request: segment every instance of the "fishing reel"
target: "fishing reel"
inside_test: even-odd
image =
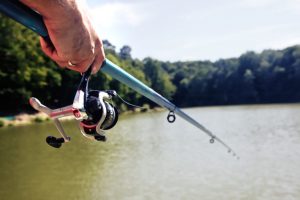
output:
[[[106,138],[103,131],[113,128],[116,124],[118,120],[118,115],[119,115],[118,111],[114,105],[107,100],[109,100],[117,95],[115,91],[111,90],[107,91],[102,91],[92,90],[94,91],[89,91],[88,96],[85,103],[85,107],[87,118],[82,120],[79,124],[81,133],[85,136],[89,138],[93,138],[98,141],[106,141]]]
[[[115,90],[110,90],[103,91],[97,90],[89,90],[88,85],[89,79],[91,72],[91,69],[84,73],[81,80],[74,98],[73,104],[65,107],[55,109],[51,109],[41,103],[38,99],[34,97],[30,98],[30,103],[33,108],[48,115],[53,120],[56,127],[60,133],[62,137],[61,138],[57,138],[53,136],[48,136],[45,141],[51,146],[55,148],[59,148],[62,144],[70,141],[71,139],[65,132],[62,125],[58,119],[63,118],[69,116],[73,116],[79,123],[79,127],[82,135],[90,139],[98,141],[106,141],[105,131],[110,129],[114,127],[118,121],[118,117],[119,113],[116,107],[112,103],[112,98],[118,96]]]

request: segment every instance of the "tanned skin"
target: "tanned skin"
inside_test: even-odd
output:
[[[42,38],[40,38],[41,47],[44,53],[57,63],[59,66],[68,68],[82,73],[86,71],[91,65],[93,74],[99,71],[101,65],[105,58],[102,42],[95,30],[87,14],[83,0],[21,0],[21,2],[41,14],[48,31],[52,43],[49,43]]]

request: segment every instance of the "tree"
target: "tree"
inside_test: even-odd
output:
[[[107,58],[167,98],[174,100],[176,104],[183,106],[216,105],[231,104],[289,102],[300,102],[300,96],[299,88],[300,82],[300,45],[280,50],[266,50],[261,53],[247,52],[238,58],[222,59],[215,62],[205,61],[171,62],[163,62],[150,58],[140,59],[132,59],[130,46],[124,44],[119,53],[115,53],[115,46],[105,39],[103,43]],[[57,67],[55,63],[45,56],[40,49],[37,35],[29,30],[1,15],[0,17],[0,114],[4,114],[10,111],[21,111],[28,109],[28,98],[33,95],[39,98],[46,104],[54,107],[68,105],[72,102],[79,81],[82,77],[78,73]],[[127,101],[140,105],[149,101],[125,85],[104,74],[99,73],[91,77],[90,88],[98,90],[113,89],[117,91],[120,96],[124,97]],[[116,100],[119,106],[121,101]],[[124,105],[122,109],[128,109]]]
[[[0,96],[0,108],[2,112],[9,110],[15,110],[23,109],[28,103],[29,97],[33,94],[43,93],[42,98],[43,100],[47,100],[51,99],[51,93],[55,87],[60,86],[61,80],[61,75],[54,70],[55,66],[49,59],[44,56],[39,47],[38,37],[34,33],[4,16],[0,14],[0,83],[1,87]]]
[[[130,46],[126,45],[124,45],[120,50],[119,57],[120,55],[120,58],[125,60],[126,59],[130,59],[131,57],[131,50],[132,50]]]
[[[150,58],[146,58],[148,59],[144,59],[144,70],[147,80],[151,83],[151,87],[156,91],[166,97],[170,99],[175,92],[176,88],[173,84],[170,79],[170,77],[163,69],[160,62],[152,59]]]
[[[111,43],[107,40],[103,40],[102,42],[103,44],[103,48],[107,51],[111,52],[115,52],[116,47]]]

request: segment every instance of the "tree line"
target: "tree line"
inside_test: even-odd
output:
[[[167,98],[172,100],[176,104],[183,106],[223,105],[238,104],[267,103],[300,102],[300,92],[298,88],[300,84],[300,46],[295,46],[280,50],[266,50],[261,53],[248,52],[237,58],[223,59],[213,62],[209,61],[165,62],[148,57],[142,60],[131,58],[131,46],[125,45],[119,50],[107,40],[103,41],[107,58]],[[57,67],[51,60],[44,55],[40,49],[38,35],[0,14],[0,115],[3,115],[31,110],[28,101],[31,96],[35,96],[47,105],[52,107],[68,105],[72,103],[76,89],[81,77],[78,73]],[[90,88],[97,89],[115,89],[118,94],[131,103],[142,105],[146,103],[155,106],[151,102],[126,86],[102,73],[98,73],[90,80]],[[117,101],[122,111],[129,108]]]

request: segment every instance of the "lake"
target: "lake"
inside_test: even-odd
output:
[[[45,139],[48,135],[60,136],[52,123],[46,123],[29,126],[0,128],[0,199],[7,200],[33,200],[37,199],[50,200],[63,200],[72,199],[89,200],[94,199],[117,200],[196,200],[200,199],[211,200],[300,200],[300,104],[282,105],[244,106],[212,107],[185,109],[187,113],[194,117],[233,148],[240,157],[240,161],[228,154],[225,148],[218,143],[210,144],[208,136],[178,117],[175,123],[169,124],[166,119],[168,112],[154,112],[129,115],[123,115],[116,127],[107,132],[108,139],[106,143],[90,141],[84,138],[80,133],[75,121],[64,122],[66,131],[72,138],[71,142],[63,145],[61,149],[54,149],[46,144]]]

